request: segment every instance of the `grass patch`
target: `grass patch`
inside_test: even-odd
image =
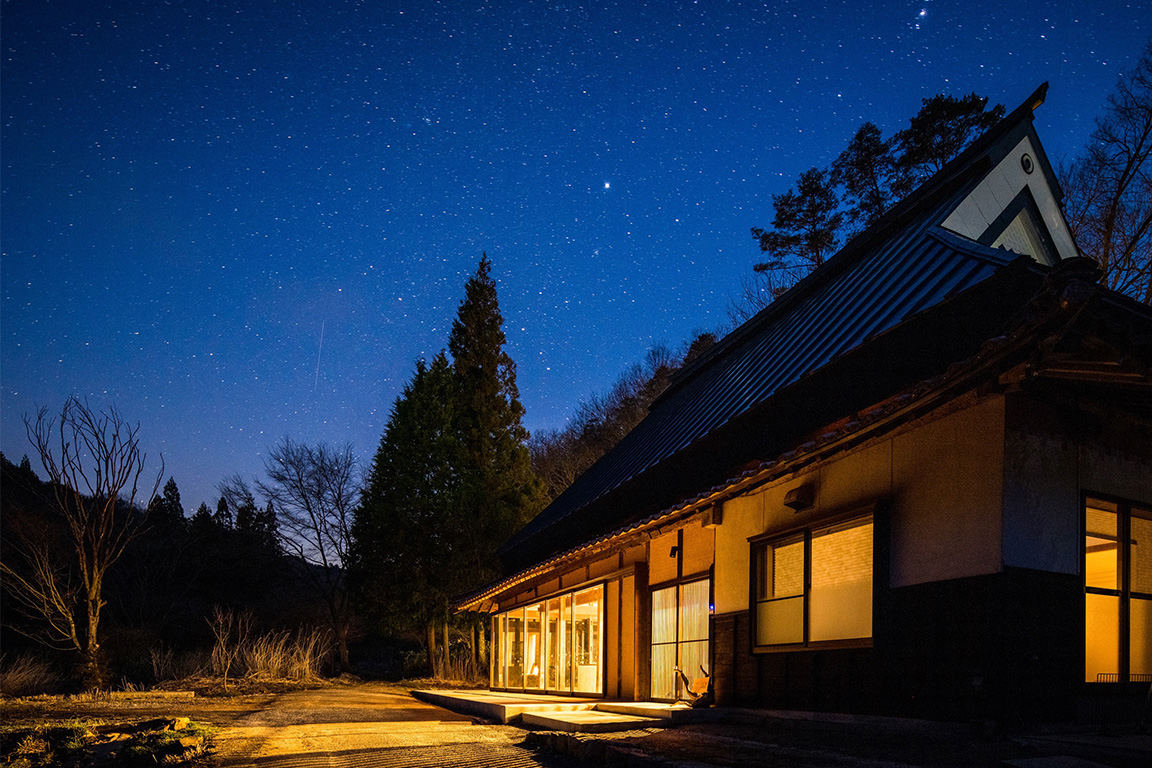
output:
[[[59,766],[96,765],[130,768],[138,766],[173,765],[187,765],[198,761],[205,754],[205,746],[216,732],[216,727],[190,720],[180,730],[171,730],[158,726],[108,725],[102,720],[83,719],[48,721],[31,726],[0,726],[0,763],[7,768],[51,768]]]
[[[50,721],[31,726],[18,726],[0,725],[0,758],[4,765],[16,768],[36,768],[59,765],[84,749],[96,739],[96,727],[103,725],[103,721],[89,718]]]

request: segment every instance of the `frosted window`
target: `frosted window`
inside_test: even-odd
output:
[[[813,535],[811,543],[811,586],[809,598],[809,640],[814,641],[866,638],[872,635],[872,550],[873,528],[872,523],[843,530]]]
[[[1152,600],[1133,598],[1130,603],[1130,674],[1135,675],[1141,675],[1152,674]]]
[[[873,550],[873,524],[870,520],[852,522],[763,545],[757,557],[755,635],[757,645],[784,645],[871,638],[872,634]]]
[[[803,642],[803,617],[804,601],[802,596],[788,599],[759,603],[757,607],[757,639],[760,644],[779,644]]]
[[[1116,676],[1119,671],[1119,598],[1115,596],[1086,594],[1086,605],[1085,682],[1102,682],[1107,680],[1108,675]]]
[[[1118,589],[1118,553],[1117,516],[1116,512],[1090,506],[1086,510],[1085,562],[1085,586],[1107,589]]]

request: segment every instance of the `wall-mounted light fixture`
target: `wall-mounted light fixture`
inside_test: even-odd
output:
[[[678,556],[679,550],[679,545],[673,545],[670,550],[669,557],[674,558]]]
[[[813,484],[809,483],[805,483],[788,491],[784,500],[784,505],[798,512],[811,508],[814,504],[815,489]]]

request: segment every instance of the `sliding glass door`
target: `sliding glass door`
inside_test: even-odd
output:
[[[652,594],[651,698],[658,700],[673,700],[686,695],[675,668],[681,669],[690,681],[702,676],[702,669],[711,674],[709,647],[710,583],[705,579],[655,590]]]
[[[491,680],[493,687],[540,692],[600,694],[603,690],[602,658],[604,597],[604,585],[565,594],[493,616],[493,665]]]

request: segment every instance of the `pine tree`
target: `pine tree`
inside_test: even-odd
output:
[[[898,199],[908,192],[909,176],[895,153],[892,140],[883,140],[880,128],[870,122],[866,122],[859,128],[848,146],[838,157],[833,166],[834,179],[844,187],[843,201],[848,207],[847,213],[849,220],[865,228],[874,222]]]
[[[985,112],[988,99],[973,93],[961,98],[940,94],[924,100],[918,113],[910,119],[908,128],[896,134],[894,139],[900,149],[900,162],[916,180],[920,180],[942,169],[946,162],[956,156],[976,137],[996,124],[1005,115],[1005,108],[999,104]]]
[[[794,189],[772,197],[775,215],[772,229],[751,228],[752,235],[758,240],[761,251],[768,254],[768,259],[753,266],[756,272],[774,276],[773,293],[777,295],[824,262],[838,247],[837,233],[844,216],[838,210],[839,202],[831,172],[825,169],[811,168],[800,176]]]
[[[181,503],[180,493],[174,478],[170,477],[164,486],[162,495],[155,498],[149,506],[149,512],[150,524],[154,525],[169,526],[173,525],[182,526],[184,522],[184,510]]]
[[[211,531],[216,528],[217,523],[206,503],[202,502],[191,518],[189,526],[192,533],[199,537],[207,534]]]

